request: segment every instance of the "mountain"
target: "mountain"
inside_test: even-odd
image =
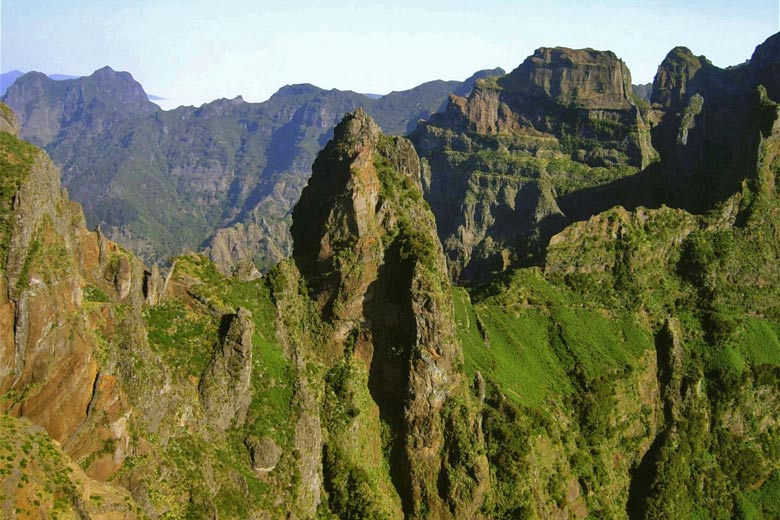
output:
[[[25,74],[24,72],[17,70],[13,70],[0,75],[0,96],[5,95],[8,89],[17,79]],[[72,80],[81,78],[81,76],[77,76],[61,74],[49,74],[48,77],[53,80],[57,81]],[[149,94],[148,99],[152,101],[166,99],[155,95]]]
[[[652,90],[652,83],[645,83],[647,84],[632,85],[632,91],[635,96],[640,99],[647,102],[651,102]]]
[[[614,204],[614,198],[604,201],[597,196],[579,197],[582,193],[594,191],[600,186],[634,175],[657,159],[650,141],[649,128],[633,99],[629,69],[612,53],[589,49],[541,48],[508,75],[478,81],[468,97],[452,95],[445,110],[418,126],[411,139],[430,169],[425,192],[439,223],[439,233],[449,259],[451,275],[460,281],[480,280],[511,265],[537,261],[549,238],[573,219],[579,220]]]
[[[4,170],[0,317],[4,366],[0,376],[3,410],[10,415],[1,426],[14,432],[12,450],[20,446],[39,464],[62,473],[48,476],[57,486],[47,485],[38,468],[21,461],[14,474],[42,489],[35,507],[19,494],[3,497],[5,509],[84,512],[101,516],[117,510],[127,518],[156,515],[246,518],[257,515],[312,517],[317,510],[382,517],[475,514],[487,485],[487,462],[477,446],[480,441],[476,408],[463,375],[444,263],[432,214],[422,198],[419,161],[409,141],[385,136],[363,110],[345,117],[315,163],[313,175],[294,213],[295,254],[263,280],[222,277],[207,259],[194,255],[179,257],[165,277],[97,232],[87,232],[79,205],[69,201],[60,187],[56,169],[43,151],[13,136],[13,115],[3,106],[2,158]],[[26,421],[42,426],[54,444]],[[313,293],[299,292],[301,282],[311,286]],[[76,462],[80,471],[66,473]],[[357,325],[370,321],[374,329]],[[366,300],[368,290],[378,298]]]
[[[291,217],[292,255],[262,276],[248,265],[225,277],[207,257],[190,253],[174,259],[168,272],[150,268],[98,231],[88,231],[79,205],[69,201],[47,153],[19,139],[13,112],[0,107],[0,379],[5,493],[0,499],[4,514],[109,518],[631,518],[777,518],[780,484],[780,128],[780,33],[758,46],[748,65],[722,70],[685,48],[672,49],[658,70],[649,107],[634,100],[628,69],[612,52],[542,47],[506,77],[477,81],[469,97],[451,96],[447,109],[407,138],[386,135],[365,109],[345,114],[320,152]],[[453,286],[450,275],[466,280],[461,244],[439,240],[450,218],[480,226],[491,215],[480,248],[489,252],[496,223],[545,231],[501,244],[526,259],[488,270],[476,255],[466,264],[480,284]],[[440,175],[453,180],[458,166],[471,191],[458,212],[432,196]],[[533,192],[533,212],[508,212],[514,195]],[[561,159],[573,183],[569,200],[557,193],[566,176],[549,165]],[[548,229],[536,215],[558,215]],[[306,85],[290,89],[298,96],[313,91]],[[491,209],[471,216],[474,205]]]
[[[779,36],[758,47],[749,67],[731,77],[677,48],[661,64],[646,120],[627,94],[631,81],[626,67],[612,54],[589,50],[539,49],[516,72],[476,85],[468,99],[453,95],[447,111],[420,128],[431,151],[447,123],[450,142],[489,164],[496,158],[491,135],[526,145],[534,140],[543,159],[556,139],[570,138],[570,161],[608,171],[625,166],[625,176],[606,181],[601,197],[622,193],[609,185],[637,175],[658,189],[649,196],[685,201],[689,208],[615,206],[565,225],[542,246],[534,267],[510,267],[471,291],[450,285],[446,255],[438,236],[446,222],[422,193],[446,172],[420,160],[411,141],[385,135],[363,109],[345,116],[313,164],[313,172],[292,214],[292,255],[259,280],[250,270],[226,278],[205,258],[192,254],[175,259],[169,274],[147,267],[98,232],[86,232],[78,206],[68,202],[45,154],[7,132],[14,131],[11,112],[5,112],[1,315],[6,367],[0,378],[14,451],[24,448],[43,465],[79,468],[45,487],[46,478],[27,463],[13,467],[42,490],[38,507],[95,513],[123,510],[126,516],[308,518],[644,518],[773,517],[780,482],[777,454],[780,401],[780,105],[771,100]],[[708,155],[723,145],[726,131],[733,142],[729,161],[710,171]],[[705,195],[687,192],[689,183],[705,178],[714,189]],[[25,420],[41,425],[62,448],[52,448]],[[27,508],[23,493],[5,500],[4,509]],[[526,150],[502,150],[510,164]],[[545,170],[522,181],[538,187]],[[665,183],[679,182],[679,192],[664,190]],[[644,139],[650,134],[657,145],[657,156]],[[489,205],[489,191],[473,193]],[[53,489],[68,489],[58,503]],[[741,180],[732,194],[721,191]]]
[[[267,268],[290,254],[290,211],[308,177],[315,154],[329,137],[333,127],[345,112],[361,107],[374,115],[381,126],[390,133],[404,134],[440,107],[450,92],[470,87],[474,79],[463,82],[432,81],[407,91],[390,93],[375,101],[353,92],[327,91],[311,85],[284,86],[265,103],[245,103],[241,98],[214,101],[199,108],[184,107],[164,112],[148,101],[142,88],[130,75],[105,68],[85,78],[66,82],[54,82],[35,72],[18,79],[3,99],[22,119],[22,136],[45,148],[63,172],[63,181],[73,198],[83,204],[90,228],[100,224],[105,233],[139,253],[147,262],[157,262],[188,249],[204,248],[226,273],[246,260]]]
[[[749,64],[722,70],[683,47],[674,48],[659,67],[652,89],[651,104],[633,96],[629,70],[612,52],[542,47],[509,75],[478,82],[469,97],[452,96],[446,109],[418,127],[411,138],[430,170],[425,193],[440,224],[439,233],[447,253],[452,277],[465,283],[480,282],[514,265],[543,265],[546,246],[551,237],[573,222],[587,219],[615,205],[657,207],[663,204],[702,214],[740,189],[745,179],[746,165],[755,161],[755,110],[757,85],[762,81],[772,86],[771,65],[756,65],[772,52],[772,38],[758,48]]]

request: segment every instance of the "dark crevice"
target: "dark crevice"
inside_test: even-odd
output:
[[[364,308],[374,348],[369,374],[368,388],[379,409],[381,420],[389,427],[391,434],[385,449],[389,460],[391,480],[400,498],[405,515],[410,515],[413,510],[412,495],[411,464],[406,448],[408,429],[404,415],[408,389],[411,352],[416,340],[415,316],[411,304],[410,288],[414,265],[412,261],[400,259],[400,245],[397,240],[387,250],[384,264],[380,267],[376,281],[371,284]]]

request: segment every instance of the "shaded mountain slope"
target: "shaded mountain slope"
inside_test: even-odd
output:
[[[391,133],[403,133],[438,109],[451,91],[469,90],[475,78],[460,82],[435,81],[373,100],[354,92],[326,91],[310,85],[285,86],[265,103],[245,103],[241,98],[214,101],[201,107],[184,107],[164,112],[148,100],[141,86],[126,73],[115,72],[106,67],[85,78],[56,82],[34,72],[17,79],[3,99],[21,117],[23,138],[45,148],[62,171],[63,181],[74,199],[83,204],[89,227],[100,225],[107,235],[132,249],[148,261],[159,261],[188,249],[204,248],[228,273],[243,261],[253,261],[265,269],[291,253],[289,235],[290,211],[307,179],[315,156],[342,115],[360,106],[375,115],[381,126]]]
[[[435,214],[453,278],[465,282],[484,280],[512,265],[544,264],[544,249],[550,237],[571,223],[584,220],[616,205],[657,207],[663,204],[701,214],[738,191],[755,163],[760,131],[767,132],[766,123],[757,114],[764,110],[759,85],[763,83],[773,96],[777,34],[758,47],[748,64],[723,70],[681,47],[673,49],[659,67],[652,89],[651,105],[632,94],[628,68],[610,52],[556,48],[539,50],[507,76],[479,82],[469,98],[452,97],[446,110],[418,128],[411,139],[430,170],[425,192]]]

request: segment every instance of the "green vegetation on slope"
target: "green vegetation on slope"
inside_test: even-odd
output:
[[[572,377],[579,374],[587,380],[618,373],[635,365],[643,353],[653,347],[651,332],[626,313],[614,313],[592,305],[572,291],[560,288],[546,281],[538,269],[517,270],[504,288],[498,293],[482,299],[472,306],[465,289],[453,289],[459,335],[464,348],[467,373],[472,375],[479,370],[485,378],[493,379],[508,397],[526,406],[540,406],[548,399],[559,399],[573,391]]]
[[[244,426],[230,428],[221,440],[209,442],[198,432],[182,430],[166,445],[164,466],[174,473],[170,491],[187,488],[192,497],[188,505],[172,517],[197,518],[214,514],[227,518],[244,518],[259,507],[267,511],[282,507],[275,498],[277,488],[291,485],[296,477],[295,458],[293,449],[294,371],[276,338],[275,308],[265,280],[245,281],[221,275],[210,261],[202,256],[192,254],[175,259],[171,283],[186,284],[186,291],[178,296],[167,296],[163,302],[146,310],[144,314],[150,347],[160,355],[168,372],[174,375],[180,384],[196,386],[217,348],[221,323],[225,315],[232,315],[239,307],[251,311],[255,327],[252,338],[253,356],[251,401]],[[284,452],[271,482],[258,476],[250,466],[245,443],[249,437],[272,439]],[[212,489],[201,477],[205,460],[220,479],[219,487]],[[128,466],[144,464],[149,465],[148,461],[134,460]]]
[[[0,213],[0,268],[4,269],[6,257],[8,253],[8,244],[13,226],[13,199],[22,184],[27,178],[35,160],[40,157],[41,153],[37,147],[19,139],[7,132],[0,131],[0,173]]]
[[[0,418],[0,514],[5,518],[47,518],[64,520],[81,516],[95,517],[101,515],[119,514],[124,518],[144,518],[141,509],[134,503],[126,490],[93,481],[80,472],[77,466],[64,455],[59,445],[52,441],[42,428],[32,425],[29,420],[16,418],[3,414]]]

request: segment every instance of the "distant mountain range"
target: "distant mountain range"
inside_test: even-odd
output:
[[[18,78],[23,76],[25,72],[15,69],[8,72],[0,74],[0,96],[5,95],[8,89]],[[48,74],[47,77],[55,81],[71,80],[80,78],[80,76],[67,75],[63,74]],[[161,100],[166,99],[152,94],[147,94],[147,98],[152,101]]]
[[[418,121],[446,108],[449,95],[467,97],[477,80],[506,74],[501,68],[480,71],[463,81],[430,81],[408,90],[381,95],[322,89],[310,84],[287,85],[263,103],[245,103],[242,98],[216,100],[199,107],[182,107],[165,112],[148,100],[160,99],[147,93],[129,74],[106,67],[81,78],[14,71],[2,75],[4,84],[9,83],[3,100],[21,117],[23,138],[45,148],[63,172],[63,182],[74,199],[83,205],[89,226],[100,226],[109,237],[133,249],[147,262],[155,263],[187,250],[205,250],[226,273],[248,259],[264,269],[292,253],[289,232],[291,210],[310,174],[315,155],[331,136],[332,129],[344,114],[361,107],[389,134],[406,135],[416,128]],[[647,100],[651,86],[635,86],[635,95]]]
[[[325,90],[310,84],[287,85],[263,103],[247,103],[241,98],[216,100],[199,107],[181,107],[166,112],[150,102],[141,85],[128,73],[105,67],[88,76],[65,82],[55,81],[41,73],[31,72],[15,80],[2,99],[20,116],[22,137],[46,149],[62,171],[64,183],[73,199],[83,204],[89,226],[99,226],[109,236],[140,254],[148,262],[157,262],[186,250],[204,249],[227,272],[242,260],[253,260],[261,267],[271,266],[291,252],[289,229],[291,210],[307,180],[317,151],[330,139],[334,125],[347,113],[362,106],[388,134],[403,135],[414,129],[418,121],[445,107],[449,94],[466,95],[477,79],[505,74],[502,69],[480,71],[463,81],[430,81],[406,91],[393,92],[376,99],[351,91]]]

